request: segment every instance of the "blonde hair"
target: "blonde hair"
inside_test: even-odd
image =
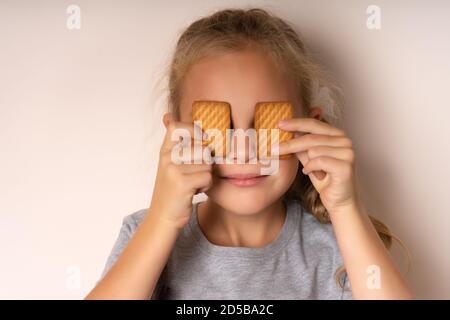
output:
[[[342,96],[339,88],[332,79],[313,58],[311,53],[307,50],[298,33],[285,21],[259,8],[252,8],[247,10],[239,9],[228,9],[219,11],[198,20],[193,23],[183,32],[178,41],[169,67],[168,92],[168,101],[169,109],[177,119],[179,115],[182,82],[190,67],[202,58],[217,53],[231,52],[245,49],[250,45],[257,45],[272,57],[277,66],[289,72],[298,89],[299,99],[305,113],[311,108],[318,88],[326,88],[331,99],[334,103],[329,106],[322,121],[338,125]],[[299,200],[306,211],[310,212],[320,223],[331,223],[327,210],[322,203],[319,195],[308,177],[301,172],[300,167],[294,182],[284,197]],[[370,217],[375,228],[387,248],[391,246],[393,236],[385,225],[377,219]],[[342,266],[335,273],[336,280],[343,287],[345,270]]]

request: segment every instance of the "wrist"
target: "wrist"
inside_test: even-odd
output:
[[[344,204],[336,207],[331,210],[328,211],[330,216],[330,219],[333,219],[333,217],[346,216],[353,215],[357,215],[363,212],[363,208],[362,203],[355,198],[352,198]]]
[[[145,225],[151,226],[151,228],[157,232],[169,233],[173,234],[177,234],[181,231],[182,227],[181,229],[175,222],[170,221],[170,220],[153,213],[150,209],[149,210],[145,219],[144,222]]]

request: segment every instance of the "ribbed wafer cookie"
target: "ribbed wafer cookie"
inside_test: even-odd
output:
[[[289,102],[259,102],[255,108],[255,118],[254,122],[257,135],[258,155],[258,159],[276,157],[275,155],[271,155],[271,147],[272,143],[271,129],[275,129],[279,130],[279,143],[286,141],[293,138],[293,132],[282,130],[278,128],[278,121],[293,118],[294,114],[294,110],[292,104]],[[279,156],[279,159],[286,159],[292,156],[291,154]],[[264,135],[260,129],[267,129]]]
[[[229,103],[217,101],[194,101],[192,107],[192,119],[194,123],[201,121],[202,132],[205,132],[209,129],[215,129],[219,130],[221,134],[208,137],[207,139],[203,139],[203,145],[207,145],[211,143],[212,155],[225,157],[228,149],[228,139],[226,139],[226,129],[230,129],[231,116],[231,112]],[[221,153],[219,148],[223,148]]]

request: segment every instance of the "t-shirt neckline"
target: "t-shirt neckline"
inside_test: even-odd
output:
[[[197,243],[201,250],[208,254],[225,257],[238,257],[244,259],[250,259],[267,258],[280,252],[283,247],[288,243],[294,232],[298,224],[298,220],[301,208],[297,201],[289,201],[283,200],[286,207],[286,215],[284,223],[280,231],[275,239],[267,245],[258,248],[240,247],[234,247],[222,246],[211,243],[206,237],[201,230],[198,222],[197,209],[199,203],[193,204],[193,210],[191,218],[188,225]]]

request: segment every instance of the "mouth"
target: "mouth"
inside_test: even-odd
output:
[[[239,187],[249,187],[257,185],[265,181],[268,177],[268,175],[252,174],[233,174],[231,175],[221,176],[220,178],[224,181]]]

